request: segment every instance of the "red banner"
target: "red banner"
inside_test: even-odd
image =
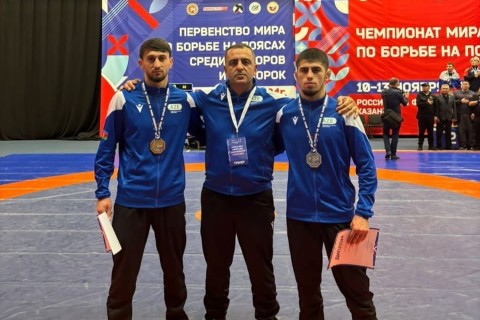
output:
[[[417,128],[415,98],[420,89],[420,83],[429,82],[432,92],[438,93],[438,81],[440,73],[446,69],[447,62],[453,62],[456,70],[462,80],[465,69],[469,67],[471,56],[480,56],[480,1],[476,0],[461,1],[445,0],[392,1],[374,0],[350,0],[348,29],[349,37],[349,82],[339,92],[349,94],[354,98],[364,114],[381,113],[383,108],[380,92],[388,85],[388,81],[392,76],[400,79],[402,90],[410,92],[409,105],[401,111],[406,121],[402,124],[401,135],[417,135]]]

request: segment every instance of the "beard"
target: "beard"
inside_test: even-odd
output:
[[[165,81],[166,75],[155,76],[149,75],[147,76],[149,80],[153,82],[158,83],[162,82],[164,79]]]
[[[302,92],[303,95],[308,97],[312,97],[316,95],[320,92],[320,90],[308,89],[303,89]]]

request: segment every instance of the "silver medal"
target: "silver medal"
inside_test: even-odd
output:
[[[310,151],[306,156],[306,161],[309,166],[314,169],[318,168],[320,166],[322,161],[321,156],[318,152]]]
[[[328,99],[328,96],[325,96],[319,119],[316,128],[314,137],[312,138],[303,110],[301,99],[299,97],[298,102],[299,110],[301,114],[302,118],[307,134],[308,140],[311,150],[306,156],[306,162],[312,169],[316,169],[320,166],[322,161],[321,156],[318,152],[316,148],[317,144],[319,131],[323,122],[324,114]]]

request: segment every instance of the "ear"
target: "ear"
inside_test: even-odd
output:
[[[142,69],[142,61],[143,63],[142,59],[138,59],[138,64],[141,69]]]
[[[330,79],[332,72],[329,68],[326,73],[326,79],[327,81],[330,80]]]

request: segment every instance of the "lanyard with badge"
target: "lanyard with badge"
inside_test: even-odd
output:
[[[238,122],[236,118],[231,97],[230,91],[227,87],[227,99],[231,118],[233,124],[235,128],[235,137],[226,140],[227,144],[228,155],[230,166],[237,166],[244,165],[248,164],[248,155],[247,151],[246,138],[238,136],[239,128],[243,121],[247,112],[254,94],[256,90],[256,87],[253,87],[243,108],[242,113]]]
[[[145,82],[142,82],[142,86],[147,103],[149,109],[153,124],[154,134],[154,139],[150,143],[150,150],[153,154],[158,155],[163,153],[166,148],[166,144],[164,140],[160,136],[160,134],[162,127],[165,114],[165,110],[167,109],[169,94],[169,88],[167,87],[166,95],[164,104],[159,123],[157,125],[148,94],[145,86]]]
[[[310,151],[306,154],[306,162],[312,169],[316,169],[320,166],[322,162],[322,156],[318,153],[317,148],[318,136],[320,128],[321,128],[324,116],[324,112],[327,104],[328,96],[325,96],[325,100],[322,107],[321,112],[313,139],[311,134],[304,114],[300,96],[298,99],[298,105],[300,110],[307,134],[310,147]]]

